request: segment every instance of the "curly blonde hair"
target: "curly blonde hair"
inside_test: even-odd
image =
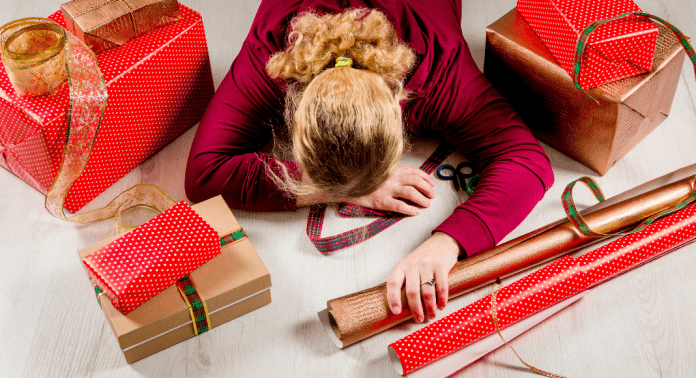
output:
[[[287,48],[273,55],[265,66],[270,78],[280,78],[289,82],[286,98],[285,120],[290,128],[292,156],[312,182],[311,186],[300,184],[300,180],[291,178],[285,169],[282,176],[270,175],[279,185],[295,195],[314,192],[328,193],[341,198],[359,197],[373,192],[392,174],[404,148],[404,129],[400,102],[406,98],[403,81],[415,63],[415,53],[405,44],[399,41],[394,28],[382,12],[360,8],[337,14],[319,15],[309,12],[298,15],[291,22]],[[334,67],[338,56],[352,59],[352,67]]]

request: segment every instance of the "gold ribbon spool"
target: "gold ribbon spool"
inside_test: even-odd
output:
[[[34,97],[53,93],[58,88],[67,80],[67,74],[65,60],[67,37],[63,28],[50,19],[40,18],[23,18],[6,24],[0,27],[0,51],[2,55],[2,60],[9,78],[19,97]]]

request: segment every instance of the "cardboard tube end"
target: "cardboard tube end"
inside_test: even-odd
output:
[[[327,332],[332,341],[336,344],[337,347],[342,349],[345,346],[343,342],[340,338],[340,334],[334,318],[328,309],[325,309],[317,313],[323,327]]]
[[[403,367],[400,360],[398,355],[394,348],[392,346],[388,346],[388,352],[390,360],[394,368],[400,376],[404,375]]]

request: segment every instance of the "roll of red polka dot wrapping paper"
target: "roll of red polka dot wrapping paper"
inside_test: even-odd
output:
[[[657,26],[647,19],[635,16],[631,16],[602,26],[590,35],[582,65],[580,84],[583,89],[591,88],[606,83],[648,72],[652,69],[652,64],[658,30]],[[518,0],[517,8],[559,63],[572,78],[576,42],[582,30],[594,21],[607,19],[628,12],[641,12],[640,8],[631,0]]]
[[[696,240],[696,205],[691,205],[652,224],[638,232],[624,236],[577,258],[568,256],[502,288],[497,295],[498,324],[504,335],[507,328],[526,321],[529,325],[522,329],[517,329],[508,339],[529,329],[543,319],[533,322],[526,320],[539,313],[579,295],[583,292]],[[460,370],[476,358],[465,361],[460,357],[443,365],[442,360],[449,358],[469,347],[476,349],[471,353],[479,357],[491,352],[502,344],[494,328],[491,315],[491,295],[483,298],[389,345],[389,351],[396,368],[403,375],[415,375],[432,377],[445,376]],[[495,339],[496,343],[475,344],[486,337]],[[420,374],[436,362],[440,363],[438,369],[431,369],[425,374]],[[556,312],[552,310],[546,317]]]
[[[85,257],[83,261],[90,279],[102,290],[120,312],[127,314],[217,255],[221,252],[219,235],[201,216],[185,203],[181,202],[101,249]]]
[[[83,173],[71,188],[66,198],[65,207],[72,212],[77,211],[123,176],[200,120],[207,105],[214,93],[214,88],[203,24],[200,14],[184,6],[180,6],[182,19],[98,55],[98,63],[107,85],[108,96],[107,105],[90,159]],[[55,93],[47,97],[21,98],[17,96],[4,69],[0,70],[0,164],[40,191],[45,194],[52,184],[59,166],[65,141],[65,118],[69,97],[69,89],[66,83]],[[66,26],[61,12],[57,12],[49,17],[61,25]]]

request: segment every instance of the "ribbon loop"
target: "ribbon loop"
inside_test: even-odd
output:
[[[378,234],[406,217],[400,214],[376,212],[372,210],[363,208],[353,204],[348,204],[342,207],[338,206],[344,214],[360,214],[364,212],[370,214],[381,214],[379,218],[367,225],[329,237],[321,238],[321,231],[325,216],[326,204],[312,206],[309,213],[306,231],[307,235],[319,252],[325,254],[349,247],[364,241]],[[445,143],[441,143],[433,153],[419,168],[429,174],[435,170],[455,148]]]
[[[619,236],[631,234],[640,231],[655,221],[663,217],[678,211],[696,201],[696,188],[692,188],[690,196],[683,201],[646,219],[630,230],[623,232],[605,234],[593,231],[587,224],[580,213],[577,209],[572,196],[572,191],[576,183],[581,182],[588,186],[592,191],[595,197],[600,203],[605,200],[604,196],[596,181],[589,177],[584,176],[567,185],[562,195],[563,207],[568,219],[583,235],[592,237],[609,236]]]
[[[680,30],[670,23],[661,18],[651,14],[643,12],[629,12],[617,16],[602,20],[595,21],[590,24],[579,34],[576,46],[573,67],[573,81],[575,86],[596,102],[600,102],[582,89],[580,82],[580,77],[582,61],[589,37],[593,32],[603,25],[629,16],[642,16],[658,22],[668,28],[677,37],[694,66],[694,71],[696,75],[696,53],[686,37]]]

